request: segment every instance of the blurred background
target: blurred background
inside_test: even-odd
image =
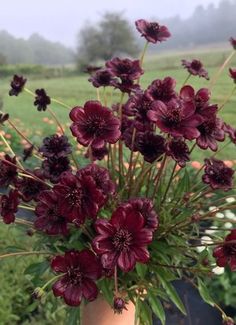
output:
[[[236,0],[167,0],[163,1],[151,0],[88,0],[84,1],[68,0],[42,0],[37,2],[30,0],[13,1],[1,0],[0,13],[0,110],[7,111],[18,126],[34,143],[41,143],[42,137],[56,132],[56,126],[48,112],[38,112],[34,106],[32,98],[24,92],[17,98],[8,97],[9,83],[14,73],[28,78],[27,87],[33,91],[38,88],[45,88],[49,96],[59,99],[71,106],[82,104],[87,100],[96,98],[96,90],[88,81],[88,75],[85,71],[88,65],[102,66],[106,60],[114,56],[138,58],[146,42],[135,29],[134,21],[141,18],[157,22],[167,26],[173,36],[168,41],[149,47],[144,65],[145,73],[141,80],[142,87],[146,87],[154,79],[171,76],[177,79],[179,89],[188,75],[181,65],[181,59],[201,59],[211,78],[233,50],[229,42],[231,36],[236,38]],[[39,272],[38,268],[28,270],[22,275],[22,270],[33,261],[18,259],[18,263],[8,260],[0,264],[0,325],[12,324],[66,324],[64,306],[57,309],[54,298],[48,297],[47,304],[35,302],[30,295],[36,283],[32,283],[32,273]],[[217,268],[216,272],[221,273],[209,286],[216,300],[234,315],[236,303],[236,275]],[[19,232],[12,226],[8,228],[0,226],[0,251],[14,242],[30,245],[34,244],[34,239]],[[212,102],[222,104],[233,88],[233,83],[228,74],[228,65],[213,89]],[[236,96],[235,94],[221,112],[225,121],[236,126]],[[24,145],[14,132],[6,126],[4,132],[16,152],[21,152]],[[221,151],[218,158],[228,159],[231,164],[236,164],[236,147],[232,145]],[[68,121],[68,111],[53,103],[52,107],[61,121]],[[196,89],[207,86],[209,82],[202,78],[191,77],[190,81]],[[204,157],[198,152],[194,153],[194,159],[200,161],[213,153],[206,151]],[[236,68],[236,54],[229,65]],[[232,212],[228,210],[228,217],[236,219]],[[0,142],[0,154],[5,148]]]

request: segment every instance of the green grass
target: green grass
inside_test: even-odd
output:
[[[166,76],[171,76],[177,79],[177,89],[180,89],[187,76],[186,70],[182,69],[180,62],[181,58],[191,58],[196,57],[202,60],[209,72],[210,76],[214,75],[217,69],[216,67],[222,63],[229,53],[225,50],[208,52],[201,51],[195,55],[189,53],[172,54],[166,55],[162,54],[148,57],[144,66],[146,72],[141,79],[141,83],[144,88],[149,85],[153,79],[162,78]],[[33,91],[37,88],[45,88],[50,96],[58,99],[66,103],[70,106],[83,105],[86,100],[97,99],[96,90],[87,80],[88,75],[80,75],[76,77],[72,77],[52,79],[36,79],[28,80],[27,87]],[[17,97],[9,97],[7,94],[9,86],[9,80],[5,79],[1,81],[0,91],[3,95],[4,103],[4,110],[9,112],[12,118],[20,119],[24,123],[20,127],[29,130],[34,141],[39,142],[41,137],[37,135],[37,129],[42,129],[42,133],[46,135],[55,132],[55,125],[53,126],[42,121],[44,117],[50,117],[49,112],[38,112],[32,104],[34,99],[29,95],[24,93]],[[228,67],[223,73],[214,88],[212,96],[212,103],[216,103],[221,104],[226,96],[232,91],[234,85],[228,74]],[[236,92],[221,112],[220,114],[225,121],[236,126]],[[68,114],[69,110],[53,103],[51,107],[58,116],[59,120],[64,124],[69,121]],[[229,145],[225,150],[220,153],[218,157],[232,160],[236,160],[236,153],[234,145]],[[196,77],[191,77],[189,81],[196,89],[203,87],[207,87],[208,83],[205,79]],[[199,150],[194,152],[193,158],[198,160],[210,155],[212,152],[204,152]],[[119,92],[115,91],[112,98],[117,101],[119,100]],[[111,94],[110,89],[107,93],[108,102],[110,105]],[[236,64],[236,55],[232,64]],[[102,91],[100,91],[102,99]]]

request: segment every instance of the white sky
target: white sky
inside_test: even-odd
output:
[[[189,17],[196,6],[201,4],[205,7],[212,3],[217,6],[220,0],[127,0],[36,0],[0,0],[0,30],[4,29],[18,37],[22,37],[26,38],[34,32],[38,32],[43,36],[51,40],[60,41],[65,44],[71,46],[75,46],[76,34],[86,21],[95,22],[99,19],[104,12],[109,11],[124,11],[126,17],[132,21],[139,18],[147,19],[152,17],[163,18],[179,15],[183,18]]]

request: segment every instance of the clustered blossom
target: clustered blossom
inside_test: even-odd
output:
[[[203,66],[202,62],[198,60],[194,59],[191,61],[190,61],[183,59],[182,62],[182,64],[187,70],[191,75],[196,76],[202,77],[206,79],[207,80],[209,80],[208,72],[206,70]]]
[[[43,143],[43,144],[39,149],[39,150],[43,155],[44,157],[49,158],[54,158],[63,157],[68,155],[72,152],[71,147],[71,146],[68,141],[68,139],[65,135],[60,136],[57,134],[52,135],[52,136],[44,138]]]
[[[204,170],[205,172],[202,178],[204,183],[208,184],[210,185],[212,189],[221,189],[225,191],[227,191],[231,189],[233,185],[233,178],[234,170],[229,167],[227,167],[223,161],[213,158],[211,159],[205,159],[205,168]]]
[[[17,190],[10,190],[9,194],[7,195],[2,195],[0,198],[0,215],[2,216],[4,223],[9,224],[14,222],[15,220],[15,215],[18,210],[19,199]]]
[[[3,187],[7,187],[11,184],[14,184],[16,181],[18,173],[17,174],[16,157],[11,158],[10,156],[6,154],[3,161],[2,159],[0,162],[0,186]]]
[[[168,149],[166,151],[169,156],[170,156],[177,162],[180,167],[184,167],[186,164],[186,162],[190,161],[190,152],[186,142],[180,139],[172,139],[171,141],[167,142],[166,148]]]
[[[10,92],[9,90],[9,95],[12,96],[17,96],[23,91],[25,84],[27,80],[22,76],[15,75],[14,74],[13,79],[10,84],[11,88]]]
[[[51,101],[50,97],[49,97],[44,89],[36,89],[35,92],[36,96],[35,99],[34,104],[37,108],[38,111],[44,111],[46,110],[48,105],[50,105]]]
[[[171,35],[171,34],[166,26],[159,25],[157,22],[149,22],[143,19],[140,19],[135,22],[136,27],[139,32],[140,32],[142,37],[143,37],[149,42],[153,43],[162,42],[168,39]]]
[[[102,273],[102,269],[96,256],[88,249],[85,249],[81,251],[67,251],[64,255],[60,255],[53,258],[51,262],[51,266],[52,270],[56,273],[62,273],[62,277],[54,283],[52,288],[53,292],[56,297],[62,297],[67,305],[72,306],[79,306],[83,297],[88,301],[93,301],[97,297],[99,290],[94,282],[100,278]]]
[[[233,229],[230,234],[226,236],[225,241],[224,239],[224,244],[216,247],[213,252],[213,255],[216,259],[217,266],[224,267],[229,264],[229,266],[232,271],[236,271],[236,229]],[[233,241],[232,242],[232,243],[229,242]]]
[[[105,87],[114,85],[114,79],[112,75],[112,74],[109,69],[99,69],[93,74],[92,75],[88,80],[91,82],[92,82],[93,86],[97,88],[101,87]]]

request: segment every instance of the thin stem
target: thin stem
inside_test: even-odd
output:
[[[35,208],[27,206],[22,205],[18,205],[18,207],[24,209],[28,210],[35,211]]]
[[[62,273],[64,274],[60,274],[56,276],[55,276],[49,280],[49,281],[45,283],[41,289],[44,290],[53,282],[57,279],[62,277],[66,274]]]
[[[140,66],[142,67],[144,60],[145,55],[149,44],[149,42],[147,41],[144,46],[140,59]]]
[[[121,140],[120,139],[118,144],[119,148],[119,185],[121,186],[122,181],[123,169],[123,145]],[[126,94],[122,93],[121,94],[121,95],[119,107],[119,118],[121,122],[122,120],[122,108],[124,96]]]
[[[228,96],[226,96],[225,100],[223,102],[220,106],[218,110],[219,112],[231,98],[236,90],[236,86],[234,87],[233,88],[231,92],[230,92]]]
[[[195,268],[186,267],[182,266],[169,265],[160,263],[154,263],[157,265],[163,267],[175,269],[185,270],[193,273],[200,273],[202,272],[210,274],[211,272],[207,270],[203,270]]]
[[[177,164],[177,161],[174,165],[170,178],[168,184],[166,188],[166,191],[165,192],[162,200],[161,203],[162,204],[164,203],[168,192],[173,179],[173,178]]]
[[[167,155],[165,154],[162,160],[162,162],[156,177],[155,178],[154,183],[155,181],[155,185],[152,197],[152,199],[154,199],[157,192],[159,183],[162,173],[163,169],[164,170],[167,157]]]
[[[29,145],[34,146],[35,149],[38,150],[37,146],[32,143],[22,132],[18,129],[10,119],[7,120],[7,121],[14,130],[26,141]]]
[[[22,251],[24,252],[18,252],[6,254],[0,255],[0,260],[4,258],[16,256],[20,256],[33,255],[48,255],[52,254],[50,252],[38,251],[30,251],[26,252]]]
[[[116,296],[117,295],[119,291],[118,290],[118,286],[117,271],[117,266],[115,266],[114,273],[114,278],[115,292]]]
[[[51,109],[51,108],[48,107],[48,111],[51,115],[55,121],[58,126],[60,130],[62,135],[64,135],[64,133],[65,133],[63,128],[56,115]]]
[[[191,74],[189,73],[182,86],[182,88],[185,84],[186,86],[186,84],[190,78],[191,76]]]
[[[2,133],[3,132],[0,132],[0,136],[6,146],[14,157],[16,157],[16,154],[15,153],[5,138]],[[19,162],[18,158],[16,158],[16,160],[20,167],[24,169],[23,165]]]
[[[68,109],[71,109],[71,107],[63,102],[57,99],[53,98],[51,98],[51,102],[53,102],[62,106]]]

